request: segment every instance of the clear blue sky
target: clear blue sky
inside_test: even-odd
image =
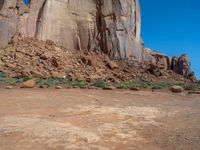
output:
[[[185,53],[189,54],[192,65],[192,68],[200,80],[200,0],[140,0],[141,9],[142,13],[142,36],[146,47],[153,49],[158,50],[171,56],[178,55]]]
[[[22,0],[26,3],[27,3],[31,0]]]

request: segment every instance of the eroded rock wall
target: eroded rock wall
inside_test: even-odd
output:
[[[180,74],[186,77],[188,77],[192,75],[191,67],[191,63],[190,63],[188,55],[184,54],[179,57],[174,57],[172,58],[171,69],[178,74]]]
[[[2,46],[6,46],[18,30],[18,22],[19,17],[17,13],[16,2],[16,0],[4,0],[6,1],[1,1],[0,8],[0,45]]]
[[[1,0],[0,7],[0,47],[2,47],[6,46],[11,42],[12,38],[13,38],[21,32],[21,28],[24,27],[25,29],[23,30],[27,30],[27,28],[25,24],[21,21],[27,21],[28,17],[26,17],[24,20],[23,17],[26,16],[28,16],[29,10],[28,6],[23,3],[22,0]]]
[[[105,52],[114,58],[126,59],[127,58],[141,61],[143,56],[142,55],[143,47],[141,43],[140,30],[141,23],[139,1],[137,0],[65,0],[31,0],[28,12],[17,12],[15,11],[22,8],[16,4],[22,1],[18,0],[11,0],[2,5],[4,9],[1,9],[1,17],[3,14],[10,15],[6,18],[4,17],[1,22],[2,35],[6,35],[9,37],[1,36],[1,45],[6,45],[16,33],[18,33],[25,37],[35,37],[42,40],[51,40],[67,48],[79,50],[87,49],[92,50]],[[11,6],[14,9],[10,9]],[[13,33],[7,33],[11,31]]]
[[[40,18],[40,23],[38,23],[36,37],[43,40],[49,39],[54,41],[65,47],[70,48],[81,50],[83,49],[87,49],[99,51],[102,51],[116,58],[127,58],[131,56],[139,60],[143,59],[142,58],[142,46],[140,40],[140,17],[139,2],[135,0],[75,0],[71,1],[65,0],[47,0]]]
[[[191,63],[189,59],[188,55],[184,54],[180,56],[172,57],[170,57],[157,51],[152,50],[147,48],[145,48],[144,51],[144,56],[146,61],[152,65],[152,71],[158,71],[157,74],[160,70],[161,72],[163,71],[170,70],[187,78],[194,80],[196,79],[195,74],[192,72],[191,67]]]

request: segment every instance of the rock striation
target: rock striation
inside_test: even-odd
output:
[[[1,19],[0,23],[1,45],[7,45],[11,40],[14,35],[19,34],[24,37],[34,37],[43,40],[51,40],[67,48],[79,50],[88,49],[90,50],[101,51],[108,54],[112,57],[121,59],[132,58],[141,61],[143,48],[140,35],[140,25],[141,25],[139,1],[137,0],[72,0],[31,0],[29,8],[25,9],[23,2],[19,0],[10,0],[2,2],[1,7]]]
[[[107,54],[112,58],[119,59],[132,60],[142,62],[150,62],[154,67],[157,66],[157,70],[171,70],[186,77],[191,76],[190,64],[187,56],[185,55],[178,57],[171,58],[163,54],[153,52],[152,50],[145,48],[140,35],[141,25],[141,20],[139,0],[31,0],[28,5],[24,4],[22,0],[0,0],[0,47],[6,46],[13,41],[15,41],[18,36],[25,37],[36,38],[40,40],[50,40],[63,47],[80,51],[87,50],[101,52]]]

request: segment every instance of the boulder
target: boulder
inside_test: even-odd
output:
[[[172,92],[177,93],[181,93],[185,90],[180,86],[173,86],[171,89]]]
[[[55,89],[63,89],[63,87],[61,86],[56,86]]]
[[[130,90],[135,91],[140,91],[140,88],[135,86],[131,87],[130,86]]]
[[[113,70],[119,68],[118,64],[114,61],[110,60],[107,60],[107,65],[109,69]]]
[[[113,86],[107,86],[102,89],[107,90],[115,90],[117,88]]]
[[[24,82],[23,82],[21,87],[24,88],[34,88],[36,85],[36,81],[33,79],[29,80],[28,80]]]
[[[5,89],[13,89],[13,86],[6,86]]]

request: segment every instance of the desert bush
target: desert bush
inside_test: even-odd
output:
[[[185,84],[184,89],[190,91],[195,91],[199,89],[200,88],[200,84],[196,83],[197,84],[192,84],[186,85]]]
[[[6,79],[7,78],[7,74],[3,72],[0,72],[0,81],[2,81]]]
[[[101,80],[98,80],[90,84],[91,86],[100,87],[98,88],[103,88],[107,86],[107,83],[105,81]]]
[[[117,84],[117,86],[115,87],[126,89],[133,87],[146,88],[147,88],[147,83],[146,82],[136,81],[133,81],[129,82],[124,82]]]
[[[75,80],[76,81],[71,81],[67,83],[74,87],[80,87],[81,88],[89,86],[88,85],[88,83],[87,82]]]
[[[151,82],[149,83],[148,84],[148,88],[155,89],[167,89],[171,87],[172,85],[173,84],[162,82]]]

